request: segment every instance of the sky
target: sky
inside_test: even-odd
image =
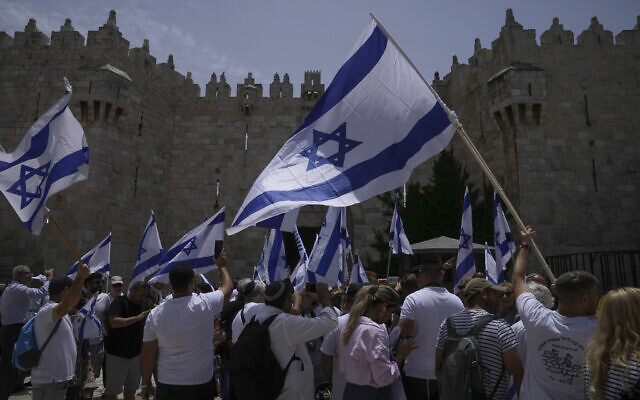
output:
[[[504,23],[506,8],[513,8],[515,19],[527,29],[535,29],[538,42],[541,34],[550,27],[554,17],[558,17],[565,29],[573,30],[575,38],[590,25],[591,17],[597,16],[601,24],[615,35],[626,29],[633,29],[640,14],[640,0],[451,0],[438,2],[430,0],[215,0],[102,0],[3,0],[0,4],[0,30],[14,36],[14,31],[23,31],[30,17],[36,19],[38,29],[50,37],[51,31],[58,31],[66,18],[70,18],[75,29],[86,38],[88,30],[96,30],[106,22],[110,8],[116,10],[119,29],[130,43],[130,48],[141,47],[145,38],[150,39],[150,51],[158,63],[165,62],[169,54],[173,54],[176,70],[185,75],[192,71],[194,81],[201,85],[201,96],[212,72],[219,76],[224,71],[234,95],[236,86],[251,72],[257,83],[263,83],[265,96],[274,74],[288,73],[294,88],[294,95],[298,97],[305,70],[321,70],[323,83],[329,84],[368,22],[370,12],[374,13],[427,79],[431,80],[436,70],[442,77],[449,72],[453,54],[464,64],[473,53],[474,39],[479,37],[484,48],[490,48]]]

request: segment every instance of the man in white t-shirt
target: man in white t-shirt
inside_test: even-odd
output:
[[[215,292],[197,294],[192,293],[195,286],[195,275],[191,266],[184,264],[177,265],[170,271],[169,276],[173,297],[151,310],[145,324],[141,359],[142,367],[142,397],[148,398],[152,372],[157,353],[158,385],[156,395],[157,400],[168,400],[184,398],[197,399],[213,399],[215,381],[213,377],[214,351],[213,340],[215,319],[219,317],[225,300],[231,293],[233,286],[227,267],[226,256],[224,250],[215,262],[219,269],[221,285]]]
[[[332,400],[342,400],[345,387],[347,382],[344,376],[340,371],[339,367],[340,361],[339,351],[340,347],[341,334],[349,319],[349,313],[355,299],[356,294],[364,285],[357,283],[352,283],[346,289],[342,299],[341,307],[343,314],[338,319],[338,326],[325,336],[320,349],[322,356],[322,367],[326,375],[331,378],[332,387],[331,392],[331,396]]]
[[[76,345],[71,321],[68,315],[81,299],[83,283],[90,273],[89,269],[84,263],[78,267],[76,276],[74,281],[65,276],[57,276],[52,279],[48,287],[50,299],[40,310],[36,317],[34,329],[37,346],[42,352],[37,366],[31,370],[32,399],[61,400],[65,399],[68,386],[75,384]],[[47,345],[43,347],[49,337],[51,337]]]
[[[435,361],[436,345],[440,324],[450,316],[464,310],[464,306],[461,300],[456,296],[440,286],[445,273],[445,268],[436,261],[426,263],[418,267],[418,277],[422,288],[406,297],[402,306],[399,324],[401,332],[401,338],[414,338],[414,342],[417,348],[406,357],[403,372],[403,385],[408,400],[437,399],[438,389],[435,368]]]
[[[554,289],[558,299],[557,311],[549,310],[536,299],[525,282],[526,267],[530,250],[531,240],[537,234],[528,226],[525,232],[521,232],[523,241],[516,259],[512,278],[518,311],[526,331],[526,358],[525,373],[520,392],[520,399],[584,399],[584,392],[582,370],[585,346],[596,329],[597,322],[595,318],[598,280],[590,273],[583,271],[574,271],[562,274],[555,282]]]
[[[245,303],[242,309],[238,312],[236,314],[232,322],[231,331],[232,329],[232,343],[235,343],[238,339],[244,327],[257,313],[261,311],[264,306],[264,296],[265,286],[264,282],[257,280],[253,280],[246,284],[243,289]]]

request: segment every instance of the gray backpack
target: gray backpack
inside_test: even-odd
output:
[[[459,335],[453,325],[453,316],[447,319],[448,336],[445,342],[441,365],[441,374],[439,378],[439,386],[440,400],[463,400],[492,399],[500,382],[500,379],[489,397],[485,396],[482,375],[482,364],[479,353],[479,348],[476,336],[479,331],[496,318],[492,315],[486,315],[478,320],[472,328],[464,335]]]

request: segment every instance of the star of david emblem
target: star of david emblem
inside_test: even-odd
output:
[[[343,167],[346,154],[362,143],[362,142],[346,138],[346,122],[340,125],[337,129],[330,133],[323,132],[313,129],[313,143],[302,151],[300,154],[308,159],[307,171],[314,169],[322,165],[331,164],[337,167]],[[324,157],[318,153],[318,148],[329,141],[334,141],[338,143],[338,148],[337,152],[331,155]]]
[[[42,197],[42,185],[48,174],[50,163],[49,162],[39,168],[33,168],[25,165],[21,165],[20,178],[6,191],[16,195],[21,196],[21,209],[23,209],[29,205],[33,200]],[[40,181],[34,193],[27,191],[27,181],[35,176],[40,177]]]
[[[138,255],[137,257],[137,261],[140,261],[142,257],[142,253],[143,254],[148,251],[141,246],[139,249]]]
[[[459,248],[469,249],[469,245],[468,243],[471,237],[470,235],[465,234],[464,230],[465,229],[461,228],[460,239],[460,243]]]
[[[196,249],[198,248],[195,243],[196,238],[194,237],[187,242],[187,243],[183,249],[184,252],[189,256],[191,251]]]

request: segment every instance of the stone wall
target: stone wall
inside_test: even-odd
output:
[[[0,142],[8,152],[15,148],[33,121],[63,94],[62,76],[67,76],[75,89],[70,109],[83,125],[91,151],[90,178],[51,198],[48,205],[81,254],[112,232],[112,272],[130,277],[140,238],[151,209],[155,211],[164,248],[168,248],[187,231],[226,204],[228,226],[256,177],[302,120],[325,89],[319,71],[306,71],[300,97],[294,97],[289,75],[276,75],[267,89],[250,75],[238,85],[234,98],[224,75],[213,74],[203,93],[190,77],[175,71],[172,55],[165,63],[157,63],[146,39],[141,47],[131,48],[120,32],[112,10],[105,25],[85,36],[74,30],[70,19],[49,37],[37,30],[36,22],[30,19],[23,32],[0,33]],[[637,248],[640,236],[632,227],[640,220],[639,159],[635,154],[640,150],[639,119],[640,26],[614,37],[595,20],[574,42],[573,33],[564,30],[556,18],[537,44],[535,30],[524,30],[508,10],[505,25],[489,50],[482,47],[478,39],[468,64],[460,64],[455,56],[450,73],[433,81],[434,88],[457,114],[525,220],[539,230],[542,253],[554,255],[585,251]],[[37,269],[53,266],[61,274],[75,260],[51,225],[37,238],[24,228],[8,204],[0,208],[0,281],[8,279],[11,266],[24,262]],[[380,202],[374,199],[349,208],[349,226],[353,242],[363,258],[377,256],[370,246],[373,241],[373,228],[387,230],[389,221],[382,216]],[[225,239],[237,275],[248,275],[261,251],[265,229],[252,228]],[[327,208],[306,206],[300,214],[298,226],[318,229]],[[482,181],[482,173],[457,138],[453,139],[457,157],[464,159],[477,185]],[[417,167],[411,179],[426,181],[432,161]]]

